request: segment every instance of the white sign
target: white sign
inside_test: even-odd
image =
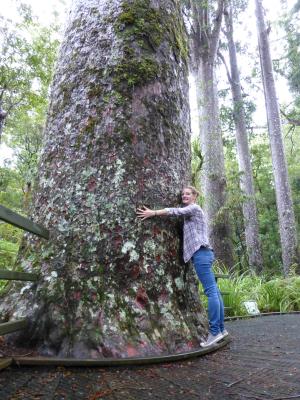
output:
[[[243,302],[243,303],[248,313],[248,314],[255,315],[260,314],[260,312],[259,310],[256,302],[252,300],[251,300]]]

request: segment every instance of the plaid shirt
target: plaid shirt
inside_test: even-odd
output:
[[[191,204],[181,208],[166,208],[168,215],[173,216],[184,216],[184,226],[183,231],[184,235],[183,242],[183,256],[184,262],[188,262],[196,251],[202,246],[211,248],[208,237],[207,226],[206,220],[203,211],[199,205],[195,204]]]

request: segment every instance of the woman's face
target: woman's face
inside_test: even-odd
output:
[[[195,203],[196,199],[196,194],[193,194],[191,190],[192,189],[184,188],[182,192],[182,203],[185,205],[189,205]]]

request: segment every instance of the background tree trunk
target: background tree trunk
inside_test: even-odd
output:
[[[219,109],[215,73],[215,63],[219,40],[220,31],[224,2],[220,0],[218,3],[218,9],[216,13],[214,25],[210,21],[210,13],[211,3],[206,1],[200,2],[192,1],[193,26],[194,30],[192,35],[194,55],[193,66],[196,78],[196,87],[197,99],[200,112],[200,140],[204,161],[202,169],[202,177],[201,181],[205,198],[205,208],[209,224],[209,233],[211,242],[216,254],[217,259],[230,267],[234,265],[230,235],[230,230],[227,212],[225,208],[226,196],[226,182],[224,157],[222,137],[219,118]]]
[[[60,53],[52,90],[45,142],[34,201],[34,220],[46,225],[51,231],[51,239],[48,243],[35,239],[27,239],[23,244],[20,256],[24,270],[41,269],[41,278],[32,296],[32,288],[23,287],[21,300],[19,292],[9,296],[9,302],[18,304],[6,307],[14,317],[30,316],[31,327],[26,334],[27,340],[35,341],[41,353],[74,357],[117,357],[175,352],[197,347],[207,328],[207,320],[199,301],[196,278],[191,266],[182,264],[178,224],[169,219],[153,219],[142,222],[136,219],[136,208],[142,205],[158,208],[177,205],[179,192],[190,177],[190,129],[187,72],[187,41],[178,3],[170,0],[101,1],[75,1]]]
[[[0,102],[0,144],[2,141],[2,135],[5,122],[5,121],[7,114],[2,108],[1,105],[1,100]]]
[[[232,5],[224,11],[226,28],[225,34],[227,38],[230,62],[230,72],[227,70],[232,94],[234,111],[233,115],[235,127],[237,150],[237,154],[240,176],[240,188],[245,197],[243,204],[243,215],[245,230],[245,237],[250,268],[257,272],[261,272],[263,268],[263,263],[261,245],[259,237],[259,231],[255,198],[255,193],[253,179],[251,162],[246,123],[240,79],[237,60],[236,48],[233,36],[233,28]]]
[[[267,114],[269,135],[275,184],[276,200],[278,213],[284,273],[288,274],[291,265],[296,262],[300,262],[297,249],[297,237],[294,213],[285,155],[282,137],[280,117],[276,91],[267,30],[264,19],[262,1],[256,0],[256,14],[259,50],[266,107]]]

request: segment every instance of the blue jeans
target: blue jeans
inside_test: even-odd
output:
[[[199,279],[203,287],[204,292],[208,299],[208,310],[209,326],[209,330],[211,334],[216,335],[224,330],[224,307],[223,300],[216,282],[214,274],[212,270],[212,266],[214,259],[214,254],[212,250],[208,248],[202,247],[193,254],[192,261]]]

